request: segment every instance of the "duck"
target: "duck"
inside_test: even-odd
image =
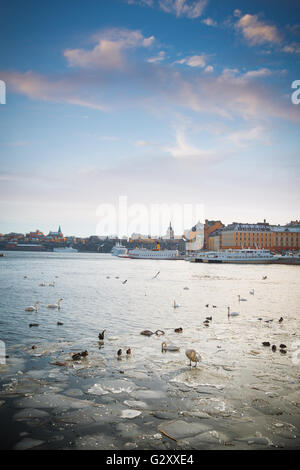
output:
[[[180,328],[176,328],[175,327],[174,332],[178,333],[182,333],[183,331],[182,327],[178,327]]]
[[[230,307],[227,307],[228,311],[228,317],[232,317],[239,316],[239,313],[237,312],[230,312]]]
[[[287,352],[287,350],[282,348],[281,350],[280,348],[280,353],[282,354],[286,354]]]
[[[120,349],[117,351],[117,355],[118,359],[120,359],[122,354],[122,349]]]
[[[88,355],[88,351],[86,350],[78,353],[76,353],[72,354],[72,360],[77,361]]]
[[[262,280],[266,280],[267,278],[266,274],[265,276],[262,277]]]
[[[203,323],[206,327],[209,326],[210,322],[207,320],[206,319]]]
[[[100,332],[98,335],[99,340],[104,340],[104,337],[106,330],[103,330],[101,334]]]
[[[206,304],[205,307],[208,308],[209,306],[209,304]]]
[[[140,332],[140,334],[146,336],[150,336],[154,334],[151,330],[144,330]]]
[[[188,365],[192,366],[192,362],[195,362],[195,368],[197,365],[197,361],[198,363],[201,359],[201,357],[197,351],[193,349],[187,349],[185,352],[185,354],[190,361],[190,364]]]
[[[284,349],[288,347],[284,344],[280,344],[279,348],[280,346],[280,349]]]
[[[162,330],[159,329],[155,331],[155,333],[157,336],[161,336],[165,334],[166,333]]]
[[[211,321],[212,321],[212,316],[208,317],[206,317],[206,320]]]
[[[63,299],[64,298],[60,298],[57,303],[58,304],[50,304],[46,307],[49,308],[53,308],[53,309],[55,308],[60,309],[60,304]]]
[[[184,287],[183,290],[189,290],[189,287]]]
[[[238,297],[239,302],[243,301],[247,301],[247,299],[246,298],[242,298],[239,294]]]
[[[63,325],[63,322],[57,321],[57,325],[59,326]]]
[[[264,342],[263,341],[262,345],[268,347],[270,346],[270,342],[266,342],[268,341]]]
[[[277,350],[276,345],[272,345],[272,351],[275,352],[276,352],[276,348]]]
[[[254,295],[254,291],[255,293],[254,288],[250,290],[249,293],[250,295]]]
[[[283,321],[283,317],[279,317],[281,318],[277,321],[280,323],[284,322]]]
[[[163,342],[161,346],[162,346],[162,352],[166,351],[170,351],[175,352],[180,350],[180,347],[177,346],[172,344],[168,345],[167,344],[166,342]]]
[[[29,327],[37,327],[40,325],[37,323],[31,323],[30,322]]]
[[[131,355],[131,348],[128,348],[126,351],[126,355],[129,356]]]
[[[213,308],[217,308],[217,306],[216,305],[212,305]]]
[[[34,306],[30,306],[26,308],[25,307],[25,311],[36,311],[36,313],[38,308],[37,306],[39,303],[37,300],[34,304]]]

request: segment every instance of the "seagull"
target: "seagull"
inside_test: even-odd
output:
[[[123,281],[122,284],[125,284],[127,281],[127,279]]]
[[[160,271],[158,271],[154,277],[152,279],[158,278],[157,277],[160,273]]]
[[[192,362],[195,362],[195,368],[197,365],[197,361],[198,363],[201,359],[201,357],[198,352],[193,349],[187,349],[185,352],[185,354],[188,358],[190,360],[190,364],[188,365],[192,366]]]

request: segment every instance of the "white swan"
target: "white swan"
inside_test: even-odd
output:
[[[187,349],[185,352],[185,354],[188,358],[190,361],[190,367],[192,364],[192,362],[195,362],[195,368],[197,365],[197,361],[198,363],[201,359],[201,357],[198,352],[193,349]]]
[[[162,351],[179,351],[180,349],[179,347],[171,344],[172,345],[167,345],[166,341],[165,343],[164,341],[162,344]]]
[[[50,304],[46,307],[50,308],[54,308],[52,309],[56,308],[60,309],[60,304],[63,299],[64,298],[60,298],[57,303],[58,304]]]
[[[26,308],[25,307],[25,311],[37,311],[37,306],[39,303],[37,300],[34,304],[34,306],[30,306]]]
[[[231,317],[239,316],[239,313],[237,312],[230,312],[230,307],[227,307],[228,311],[228,317],[233,316]]]
[[[241,298],[241,297],[239,294],[238,297],[239,302],[243,301],[247,301],[247,299],[245,298]]]

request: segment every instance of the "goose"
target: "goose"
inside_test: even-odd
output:
[[[162,352],[166,351],[170,351],[175,352],[180,350],[180,348],[178,346],[170,344],[171,345],[167,345],[166,341],[165,343],[164,341],[162,344]]]
[[[37,313],[37,306],[39,303],[37,300],[34,304],[34,306],[30,306],[26,308],[25,307],[25,311],[36,311]]]
[[[185,354],[190,361],[190,364],[188,365],[192,366],[192,362],[195,362],[195,368],[197,365],[197,361],[198,363],[201,359],[201,357],[197,351],[193,349],[187,349],[185,352]]]
[[[255,293],[254,288],[250,290],[249,293],[250,295],[254,295],[254,291]]]
[[[57,303],[58,304],[50,304],[46,307],[49,308],[53,308],[53,309],[55,308],[60,309],[60,304],[63,299],[64,298],[60,298]]]
[[[232,317],[239,316],[239,313],[237,312],[230,312],[230,307],[227,307],[228,311],[228,317]]]
[[[247,299],[243,298],[239,295],[238,294],[238,298],[239,302],[243,301],[247,301]]]

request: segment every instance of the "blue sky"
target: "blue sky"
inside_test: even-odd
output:
[[[98,205],[106,203],[116,204],[120,195],[128,195],[128,203],[159,204],[204,204],[204,217],[229,223],[233,221],[260,221],[266,218],[272,223],[284,223],[299,217],[299,190],[300,106],[291,103],[291,83],[300,78],[300,5],[293,1],[282,1],[152,0],[43,1],[2,1],[0,20],[0,79],[5,81],[7,88],[6,105],[0,105],[0,212],[0,232],[56,229],[60,223],[65,233],[83,236],[96,233]]]

